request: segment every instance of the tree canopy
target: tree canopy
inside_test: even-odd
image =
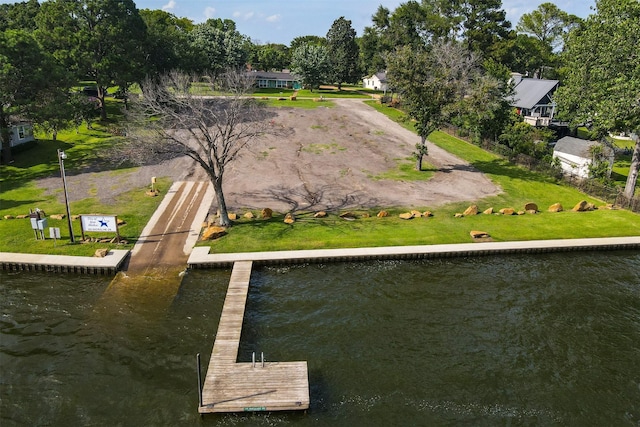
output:
[[[640,3],[636,0],[598,0],[596,13],[587,18],[579,27],[569,33],[562,58],[565,65],[563,72],[563,84],[556,93],[556,99],[562,114],[574,124],[586,124],[599,136],[604,136],[610,132],[635,132],[636,140],[630,171],[625,189],[625,196],[632,197],[634,193],[640,164],[640,141],[637,136],[640,132],[640,39]]]
[[[330,58],[331,70],[330,77],[338,86],[340,91],[342,82],[349,83],[355,83],[361,78],[358,59],[359,57],[359,47],[356,41],[356,31],[352,28],[350,20],[341,17],[334,21],[326,36],[327,44],[327,52]]]
[[[328,77],[330,69],[330,61],[327,48],[324,46],[307,43],[302,45],[292,52],[291,70],[302,78],[305,85],[309,86],[312,91],[315,88],[319,88],[320,84],[324,83]]]

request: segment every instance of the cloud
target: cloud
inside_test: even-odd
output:
[[[207,19],[210,19],[214,17],[215,15],[216,9],[212,7],[206,7],[204,11],[204,14]]]
[[[255,13],[253,12],[249,12],[243,13],[239,11],[237,11],[232,14],[233,18],[237,19],[241,19],[246,21],[251,19],[254,17]]]
[[[170,0],[168,3],[163,6],[162,7],[161,9],[165,11],[174,9],[176,5],[176,1],[174,0]]]
[[[267,22],[271,22],[272,23],[280,21],[281,17],[281,15],[280,14],[277,14],[269,16],[266,19]]]

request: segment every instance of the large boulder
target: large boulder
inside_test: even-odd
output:
[[[550,212],[561,212],[563,211],[563,207],[562,204],[558,203],[556,203],[552,205],[548,208],[549,213]]]
[[[528,211],[533,211],[537,212],[538,211],[538,207],[536,203],[530,202],[528,203],[526,203],[524,207],[524,211],[530,212]]]
[[[418,218],[423,216],[422,212],[415,210],[411,210],[411,214],[413,214],[414,218]]]
[[[355,220],[357,217],[355,213],[347,211],[349,212],[345,212],[339,215],[340,218],[351,221]]]
[[[289,224],[293,224],[295,221],[295,217],[290,213],[285,214],[284,223]]]
[[[264,219],[268,219],[272,217],[273,213],[272,209],[268,208],[263,208],[261,212],[261,217]]]
[[[109,250],[110,249],[103,248],[101,249],[97,249],[94,254],[94,257],[102,258],[106,256],[108,254]]]
[[[406,220],[412,219],[415,216],[410,212],[405,212],[407,213],[403,213],[399,214],[399,218]]]
[[[388,215],[390,214],[386,211],[384,210],[380,210],[382,211],[378,212],[376,216],[379,218],[386,217],[390,216]]]
[[[254,214],[250,211],[247,212],[242,216],[246,219],[252,219],[254,218]]]
[[[463,213],[464,216],[468,216],[477,215],[479,211],[479,210],[477,205],[472,205],[468,207]]]
[[[224,227],[216,226],[209,226],[203,231],[202,236],[202,240],[214,240],[223,236],[227,234],[225,229]]]
[[[65,218],[67,216],[64,214],[54,214],[50,215],[50,218],[56,220],[61,220]]]
[[[433,216],[433,213],[430,211],[426,211],[422,213],[422,216],[428,218]]]
[[[237,220],[237,214],[235,213],[228,213],[228,218],[233,221]]]
[[[578,212],[591,211],[595,209],[595,206],[591,203],[588,202],[584,200],[582,200],[572,208],[573,211]]]
[[[501,208],[499,212],[504,215],[513,215],[517,212],[512,208]]]
[[[494,208],[492,207],[491,207],[487,208],[487,209],[483,211],[483,214],[488,215],[492,215],[494,212]]]
[[[486,238],[490,237],[489,233],[483,231],[471,230],[470,233],[471,237],[475,239]]]
[[[327,217],[327,212],[325,211],[318,211],[320,212],[316,212],[313,216],[315,218],[323,218]]]

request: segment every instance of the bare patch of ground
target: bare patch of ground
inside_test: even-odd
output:
[[[224,185],[226,201],[230,210],[244,208],[260,209],[266,207],[279,211],[405,206],[410,207],[434,207],[454,201],[471,201],[499,193],[499,189],[486,177],[463,161],[431,144],[427,161],[434,166],[436,176],[426,181],[401,181],[377,179],[380,174],[398,167],[399,162],[410,162],[415,145],[420,140],[417,136],[358,100],[339,99],[333,108],[320,107],[312,110],[289,108],[278,109],[272,124],[291,130],[287,138],[264,137],[226,168]],[[169,176],[175,180],[206,180],[206,175],[189,159],[183,158],[152,166],[145,166],[134,170],[93,172],[68,175],[69,196],[72,201],[94,196],[107,203],[120,193],[135,188],[149,186],[152,176]],[[58,192],[62,201],[60,177],[40,180],[39,185],[53,192]]]

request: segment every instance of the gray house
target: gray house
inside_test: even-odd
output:
[[[524,121],[533,126],[549,126],[553,120],[556,108],[556,104],[553,100],[553,95],[559,84],[559,80],[551,80],[530,78],[526,78],[518,73],[512,73],[511,83],[514,84],[514,94],[510,101],[511,106],[515,107],[520,115],[524,117]]]
[[[255,79],[255,83],[258,88],[271,88],[294,89],[300,89],[301,87],[300,79],[296,76],[285,70],[281,72],[248,71]]]
[[[590,147],[602,145],[604,160],[609,163],[609,172],[610,174],[614,161],[615,154],[613,149],[596,141],[585,140],[569,136],[565,136],[557,141],[553,153],[553,157],[559,159],[564,174],[574,176],[581,178],[589,178],[589,166],[593,163],[593,158]]]

